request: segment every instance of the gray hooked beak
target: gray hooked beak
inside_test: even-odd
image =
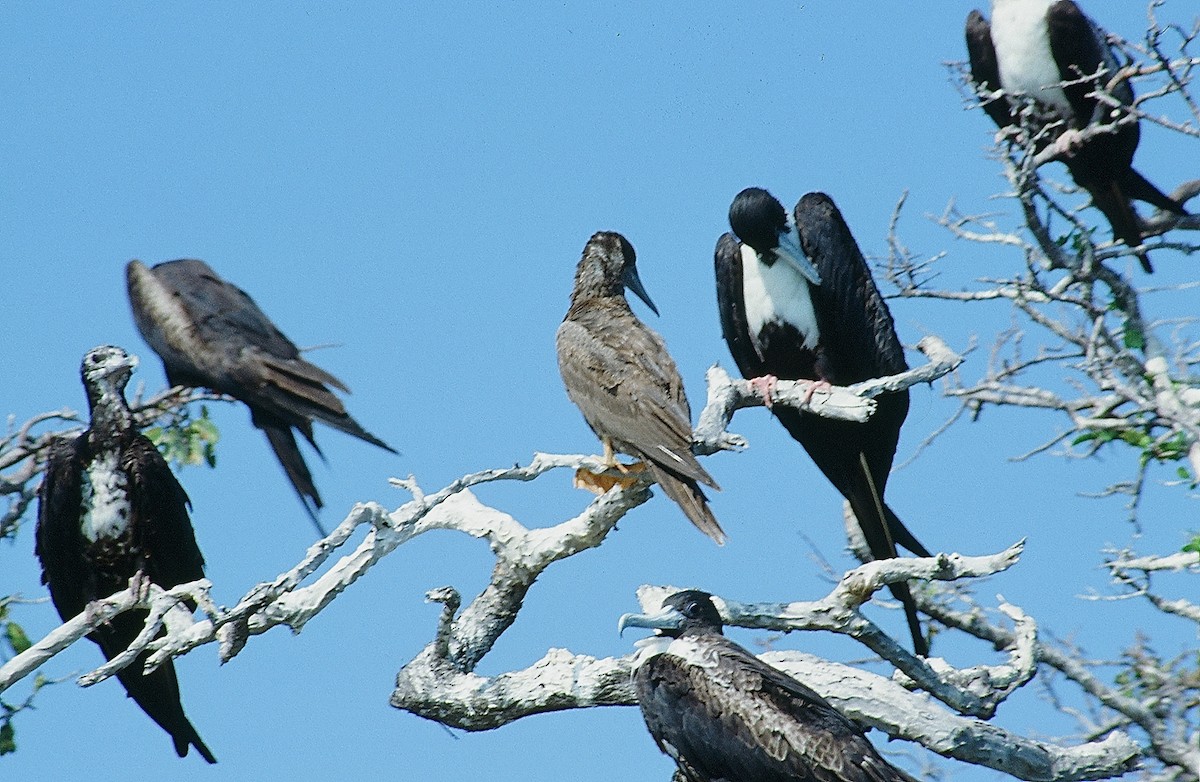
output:
[[[659,312],[646,291],[641,281],[637,271],[636,266],[631,264],[625,267],[622,274],[622,281],[626,288],[638,296],[654,313],[657,316]]]
[[[677,610],[673,608],[665,608],[654,614],[642,614],[626,613],[619,618],[618,627],[619,635],[623,635],[624,628],[632,626],[650,629],[669,630],[679,630],[684,620],[684,616]]]
[[[788,232],[779,236],[779,245],[774,251],[777,258],[790,265],[813,285],[819,286],[823,282],[815,266],[806,255],[800,245],[796,228],[790,227]]]

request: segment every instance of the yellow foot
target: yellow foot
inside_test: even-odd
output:
[[[603,494],[616,485],[626,489],[639,481],[638,475],[646,471],[646,466],[642,461],[627,465],[614,461],[613,467],[623,475],[614,475],[607,473],[597,473],[585,468],[578,469],[575,473],[573,481],[573,487],[586,490],[598,495]]]

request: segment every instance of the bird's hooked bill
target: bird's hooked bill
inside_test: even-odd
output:
[[[640,279],[636,266],[627,265],[622,273],[622,280],[626,288],[634,293],[658,316],[659,312],[646,291]]]
[[[678,630],[684,620],[684,615],[674,608],[665,608],[656,613],[646,614],[625,613],[619,618],[618,627],[619,635],[623,635],[623,631],[628,627],[637,627],[653,629]]]
[[[787,232],[779,235],[779,243],[774,252],[778,258],[791,266],[811,283],[817,286],[822,285],[822,280],[815,266],[804,252],[799,243],[797,234],[794,228]]]

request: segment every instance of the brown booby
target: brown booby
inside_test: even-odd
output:
[[[627,287],[657,313],[638,276],[634,248],[620,233],[598,232],[590,238],[578,265],[569,310],[556,335],[558,365],[568,394],[605,447],[606,460],[616,465],[611,454],[616,450],[642,460],[651,476],[697,528],[720,544],[725,536],[698,484],[720,489],[693,455],[690,410],[680,375],[660,336],[645,326],[631,310],[624,294]]]

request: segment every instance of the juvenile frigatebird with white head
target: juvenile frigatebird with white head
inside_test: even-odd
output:
[[[1131,201],[1136,199],[1181,216],[1188,215],[1182,204],[1164,194],[1131,166],[1140,138],[1139,121],[1126,110],[1114,108],[1096,96],[1121,68],[1105,33],[1071,0],[993,0],[991,23],[976,9],[968,15],[965,32],[972,79],[979,89],[990,94],[1002,89],[1005,95],[985,100],[984,109],[1002,130],[1016,124],[1023,101],[1034,100],[1036,133],[1048,132],[1057,150],[1056,158],[1065,164],[1074,181],[1089,193],[1094,204],[1111,224],[1114,238],[1133,248],[1143,244],[1141,221]],[[1107,91],[1125,107],[1133,106],[1134,92],[1128,79],[1121,79]],[[1082,137],[1085,128],[1104,124],[1115,125],[1111,130]],[[1147,253],[1136,253],[1145,271],[1153,271]],[[1048,137],[1037,144],[1040,150],[1051,142]],[[1045,130],[1053,123],[1063,124],[1063,128]]]
[[[556,335],[558,366],[568,394],[604,446],[606,460],[615,467],[614,450],[642,460],[651,476],[697,528],[720,544],[725,536],[698,484],[720,489],[693,454],[690,409],[681,376],[661,337],[642,323],[630,308],[624,290],[631,290],[657,313],[638,276],[634,248],[621,234],[600,231],[589,239],[578,265],[569,309]]]
[[[674,760],[685,782],[913,782],[913,778],[886,762],[860,729],[811,688],[762,661],[723,635],[723,622],[710,594],[688,589],[669,596],[657,614],[626,614],[619,619],[619,631],[631,626],[655,629],[656,634],[637,643],[632,676],[642,716],[659,749]]]
[[[833,201],[824,193],[808,193],[796,204],[792,222],[778,200],[761,188],[746,188],[734,198],[728,215],[732,230],[717,242],[715,257],[718,305],[723,335],[743,377],[769,385],[777,379],[815,381],[844,386],[905,371],[908,367],[888,309],[845,221]],[[875,559],[895,558],[897,544],[922,557],[931,555],[884,502],[885,490],[910,398],[906,390],[879,395],[875,413],[864,423],[840,421],[785,407],[772,407],[773,413],[850,505]],[[928,652],[908,585],[900,582],[890,588],[903,605],[917,654]]]
[[[316,513],[324,505],[292,431],[299,432],[320,455],[313,433],[313,423],[316,419],[347,434],[393,453],[394,449],[364,429],[348,412],[329,386],[348,393],[348,388],[336,377],[301,357],[299,348],[276,327],[248,294],[221,277],[201,260],[183,259],[158,264],[150,268],[135,259],[126,266],[127,287],[135,324],[162,361],[170,385],[206,387],[244,402],[250,410],[252,424],[262,431],[319,533],[324,534]]]
[[[81,435],[60,438],[52,445],[40,491],[35,551],[42,565],[42,577],[64,622],[85,611],[89,603],[116,593],[145,579],[165,589],[203,578],[204,563],[188,516],[189,498],[154,445],[139,432],[123,394],[137,360],[118,347],[102,346],[88,352],[80,368],[90,407],[90,426]],[[176,753],[183,758],[193,746],[209,764],[217,761],[183,712],[176,674],[170,659],[148,674],[143,671],[150,652],[143,652],[116,675],[132,699],[172,737]],[[124,612],[88,634],[109,660],[126,650],[144,628],[147,610]]]

